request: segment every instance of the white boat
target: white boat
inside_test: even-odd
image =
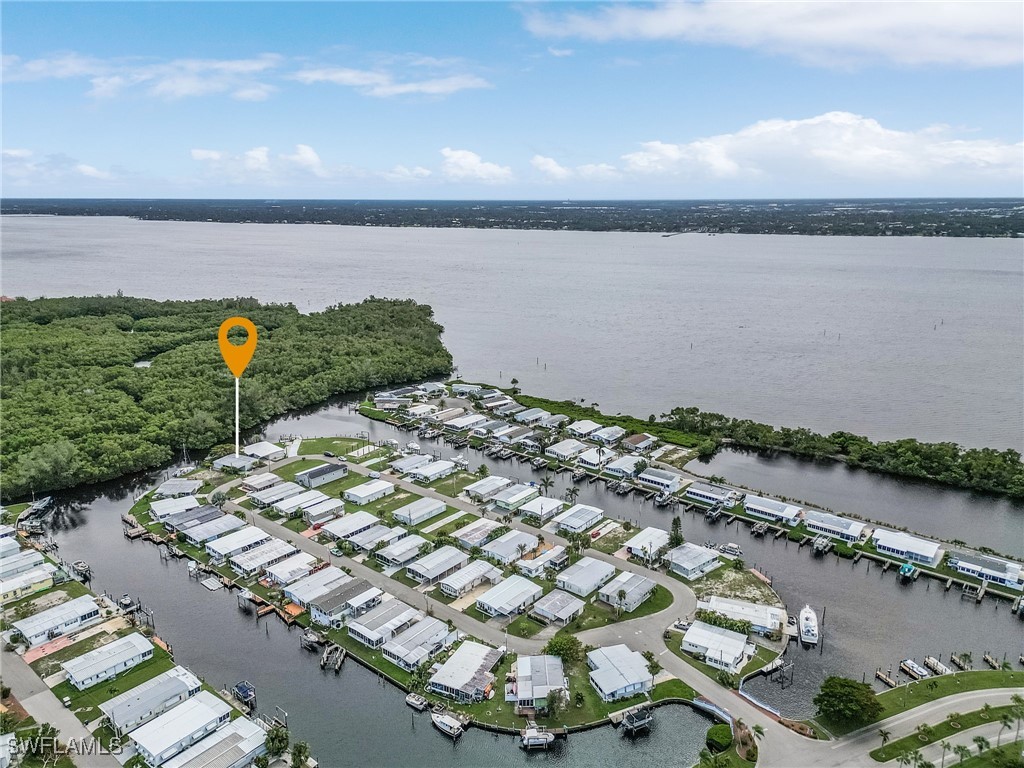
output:
[[[406,445],[406,449],[412,452],[416,452],[420,451],[420,444],[413,442],[408,442]]]
[[[428,707],[429,703],[425,697],[416,693],[409,693],[406,697],[405,701],[409,706],[418,711],[423,711]]]
[[[521,746],[526,749],[539,748],[545,748],[555,739],[555,735],[545,729],[537,727],[535,722],[521,731]]]
[[[720,551],[724,554],[735,556],[741,556],[743,553],[742,548],[738,544],[730,542],[720,547]]]
[[[931,677],[931,673],[912,659],[907,659],[901,660],[900,668],[903,672],[913,679],[918,680]]]
[[[799,618],[800,638],[802,642],[813,645],[818,643],[820,635],[819,634],[818,619],[814,611],[809,605],[805,605],[805,607],[800,611]]]
[[[431,713],[432,724],[439,730],[454,739],[459,738],[464,732],[464,728],[461,722],[454,717],[446,713]]]

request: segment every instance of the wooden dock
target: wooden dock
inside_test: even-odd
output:
[[[972,667],[963,659],[959,656],[955,654],[950,654],[950,660],[952,664],[961,670],[968,670]]]
[[[984,654],[983,659],[988,666],[993,669],[998,670],[1000,667],[1000,662],[990,655],[989,653]]]
[[[895,680],[888,675],[879,668],[875,671],[875,678],[881,681],[885,685],[890,688],[896,688],[898,684]]]

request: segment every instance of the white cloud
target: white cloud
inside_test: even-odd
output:
[[[469,89],[491,88],[491,84],[483,78],[468,74],[455,74],[444,77],[399,81],[390,72],[337,67],[299,70],[293,77],[300,82],[307,84],[322,83],[329,83],[356,88],[362,94],[377,97],[387,97],[410,94],[422,94],[442,96]]]
[[[92,184],[84,188],[78,185],[83,182],[103,182],[102,189],[109,189],[108,183],[118,183],[120,174],[101,170],[92,165],[81,162],[62,153],[56,153],[41,155],[32,150],[23,148],[3,149],[2,172],[4,183],[14,188],[33,190],[44,188],[55,190],[73,188],[87,190],[96,189]]]
[[[551,181],[562,181],[573,178],[578,178],[585,181],[604,182],[620,178],[621,174],[613,165],[605,163],[585,164],[571,168],[562,165],[552,158],[536,154],[530,161],[532,166],[543,174]]]
[[[568,57],[574,55],[574,50],[566,48],[560,48],[549,46],[547,50],[549,54],[555,57]]]
[[[699,2],[662,2],[653,6],[622,4],[604,6],[596,10],[552,12],[529,8],[525,11],[526,26],[533,34],[546,38],[580,38],[598,41],[625,40],[668,40],[740,47],[793,56],[809,64],[831,66],[869,64],[881,59],[901,65],[941,64],[972,67],[995,67],[1015,65],[1024,60],[1024,5],[994,0],[914,2],[909,0],[804,2],[781,0],[706,0]]]
[[[246,170],[252,171],[263,172],[268,171],[270,167],[269,147],[265,146],[261,146],[250,149],[243,154],[243,164]]]
[[[224,154],[220,152],[221,151],[196,148],[193,148],[190,153],[192,158],[199,161],[220,160]]]
[[[100,170],[91,165],[80,163],[75,166],[75,170],[82,175],[93,179],[108,180],[112,178],[112,174]]]
[[[440,150],[444,159],[442,163],[442,173],[448,178],[454,180],[461,180],[480,181],[488,183],[501,183],[509,181],[513,178],[512,168],[483,161],[480,155],[468,150],[453,149],[447,147]]]
[[[285,161],[320,178],[324,178],[328,176],[328,172],[324,169],[321,159],[314,149],[308,145],[302,144],[297,144],[295,153],[290,155],[282,155],[281,158]]]
[[[583,179],[593,181],[611,181],[619,178],[621,174],[614,166],[606,163],[600,163],[596,164],[586,164],[578,166],[576,169],[577,174]]]
[[[571,170],[561,165],[552,158],[540,155],[535,155],[530,161],[532,166],[552,180],[563,180],[569,178],[572,174]]]
[[[331,169],[325,166],[318,153],[309,145],[297,144],[293,153],[283,153],[273,156],[268,146],[255,147],[238,154],[212,149],[191,149],[190,156],[201,163],[202,171],[208,178],[231,184],[257,183],[276,185],[292,184],[313,178],[327,180],[343,175],[343,169]]]
[[[32,156],[33,154],[32,150],[21,148],[2,149],[2,157],[24,159]]]
[[[390,181],[401,182],[407,182],[423,180],[431,176],[432,172],[428,169],[420,166],[415,166],[411,168],[403,165],[396,165],[389,171],[383,174],[384,178]]]

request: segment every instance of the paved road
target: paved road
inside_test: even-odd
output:
[[[81,722],[64,706],[21,657],[16,654],[3,651],[0,658],[4,683],[11,687],[14,696],[37,723],[49,723],[59,729],[59,740],[64,744],[70,739],[91,744],[92,736]],[[110,755],[76,755],[72,758],[77,768],[119,768],[119,763]]]

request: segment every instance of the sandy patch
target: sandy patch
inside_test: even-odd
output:
[[[459,598],[450,604],[454,609],[461,611],[470,606],[475,604],[477,598],[486,593],[493,585],[487,582],[485,582]]]

